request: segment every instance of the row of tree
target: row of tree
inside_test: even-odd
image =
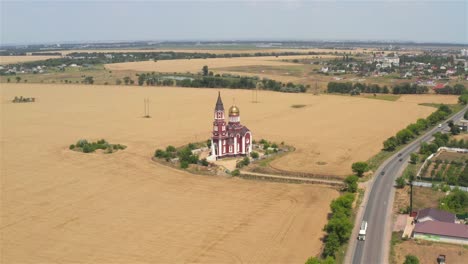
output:
[[[307,91],[307,87],[301,84],[285,83],[269,79],[258,80],[256,77],[232,77],[234,76],[224,77],[219,75],[213,76],[204,76],[182,77],[177,78],[154,73],[142,73],[138,75],[138,85],[159,86],[179,86],[184,87],[207,88],[221,88],[244,89],[254,89],[258,87],[261,89],[274,91],[298,93]]]
[[[452,112],[450,108],[445,105],[440,105],[438,110],[433,113],[425,119],[418,119],[416,123],[409,124],[405,129],[400,130],[396,135],[391,137],[384,141],[383,145],[384,145],[383,149],[387,151],[391,151],[395,150],[397,146],[406,144],[412,139],[417,136],[423,131],[429,127],[434,125],[448,117]]]
[[[325,240],[325,245],[322,254],[324,258],[330,257],[334,257],[338,249],[349,240],[353,228],[353,224],[351,220],[352,210],[352,205],[354,201],[355,195],[352,193],[347,193],[332,201],[330,206],[332,214],[331,218],[327,224],[324,229],[327,234]]]
[[[381,93],[386,94],[390,93],[397,94],[421,94],[426,93],[430,90],[426,86],[422,86],[415,84],[406,83],[400,84],[393,86],[391,90],[386,86],[382,87],[376,84],[372,84],[344,82],[329,82],[327,88],[328,93],[358,94],[363,93]]]
[[[455,84],[453,87],[449,85],[444,86],[446,87],[440,89],[436,89],[435,92],[438,94],[451,94],[460,95],[464,93],[466,91],[464,85],[462,84]]]

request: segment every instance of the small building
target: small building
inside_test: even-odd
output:
[[[433,208],[427,208],[420,210],[415,218],[416,222],[420,223],[428,221],[436,221],[450,223],[455,223],[456,219],[456,215],[446,211],[440,210]]]
[[[468,225],[458,224],[445,222],[433,221],[426,221],[424,222],[416,223],[413,233],[413,237],[417,239],[421,239],[439,242],[451,243],[456,244],[468,245]]]

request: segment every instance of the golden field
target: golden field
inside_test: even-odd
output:
[[[155,149],[172,144],[177,146],[191,141],[208,139],[217,91],[204,89],[117,87],[110,86],[1,84],[1,113],[2,124],[1,139],[1,208],[0,263],[239,263],[304,262],[308,257],[319,253],[330,201],[338,196],[338,191],[323,186],[286,184],[243,180],[236,178],[200,176],[186,173],[159,165],[150,159]],[[68,150],[68,146],[81,138],[94,140],[104,138],[110,142],[128,145],[126,150],[112,154],[86,154]],[[245,106],[245,122],[252,125],[257,118],[266,120],[269,116],[261,109],[262,104],[248,105],[249,91],[222,91],[227,107],[232,97],[237,96],[239,105]],[[37,103],[12,104],[8,100],[17,95],[36,97]],[[142,118],[144,97],[151,99],[151,119]],[[282,94],[272,94],[272,99],[277,102]]]
[[[150,160],[155,149],[205,140],[210,136],[213,110],[218,89],[200,89],[79,85],[1,84],[2,149],[1,174],[1,263],[48,263],[52,262],[131,263],[154,262],[247,263],[303,263],[308,257],[319,253],[330,201],[338,196],[338,191],[323,186],[286,184],[194,175],[164,167]],[[265,92],[259,94],[259,103],[251,103],[251,90],[220,90],[227,110],[234,98],[241,111],[242,122],[252,130],[254,139],[265,138],[295,146],[298,150],[276,161],[273,165],[283,169],[342,175],[349,173],[351,162],[366,159],[379,151],[382,141],[417,118],[429,115],[435,109],[408,102],[394,102],[353,97]],[[87,154],[70,151],[67,147],[82,138],[93,140],[103,138],[112,143],[124,144],[128,148],[113,154]],[[8,101],[19,95],[36,98],[36,103],[14,104]],[[143,98],[150,98],[150,119],[143,118]],[[294,104],[306,104],[303,109],[290,108]],[[427,102],[440,98],[427,96]]]
[[[16,63],[20,63],[27,62],[44,60],[54,58],[58,58],[61,56],[0,56],[0,65],[11,64]]]
[[[162,60],[156,62],[154,61],[130,62],[107,64],[105,65],[106,69],[114,71],[124,70],[152,72],[153,71],[157,72],[174,73],[172,72],[184,73],[189,72],[194,73],[201,72],[203,66],[208,66],[210,70],[214,70],[217,68],[231,67],[248,66],[260,65],[269,66],[296,66],[297,64],[281,61],[290,58],[303,58],[308,56],[282,56],[276,57],[272,56],[256,57],[223,58],[195,59]]]

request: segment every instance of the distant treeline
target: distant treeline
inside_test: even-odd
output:
[[[31,67],[42,66],[55,67],[63,64],[68,65],[72,64],[81,65],[89,64],[89,65],[129,62],[146,61],[151,60],[155,61],[162,60],[187,59],[227,58],[242,57],[267,56],[279,56],[302,55],[317,55],[320,53],[314,52],[267,52],[245,53],[232,53],[218,54],[210,53],[188,52],[174,52],[163,51],[159,52],[111,52],[107,53],[93,52],[94,53],[81,52],[70,53],[66,57],[49,59],[42,61],[30,62],[26,62],[19,64],[12,64],[12,66],[27,66]],[[60,55],[60,53],[33,53],[33,55]]]
[[[415,84],[406,83],[400,84],[394,86],[390,89],[386,86],[382,87],[376,84],[354,83],[348,82],[344,83],[332,82],[328,82],[327,92],[330,93],[357,94],[362,93],[382,93],[386,94],[390,93],[397,94],[423,94],[429,91],[428,87]],[[458,95],[462,94],[465,90],[464,85],[460,84],[456,84],[454,87],[448,86],[444,88],[436,90],[436,93],[445,94],[454,94]]]
[[[465,88],[463,84],[455,84],[453,87],[448,85],[447,85],[443,88],[435,90],[436,93],[439,94],[451,94],[460,95],[464,93],[465,93]]]
[[[260,80],[256,77],[246,77],[227,75],[222,76],[218,74],[214,76],[186,76],[188,77],[180,76],[167,76],[154,73],[142,73],[138,75],[138,85],[159,86],[174,86],[202,88],[221,88],[244,89],[255,89],[258,84],[260,89],[275,91],[296,93],[305,92],[308,88],[302,84],[284,83],[269,79]]]
[[[403,55],[399,57],[400,59],[400,64],[409,63],[413,62],[414,61],[422,63],[429,63],[432,65],[438,65],[445,64],[449,62],[453,62],[453,60],[452,56],[437,56],[426,54],[422,54],[424,55]]]

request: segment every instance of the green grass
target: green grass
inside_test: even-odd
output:
[[[403,242],[402,236],[402,232],[392,232],[391,242],[390,255],[390,263],[395,263],[395,251],[394,247],[398,244]]]

